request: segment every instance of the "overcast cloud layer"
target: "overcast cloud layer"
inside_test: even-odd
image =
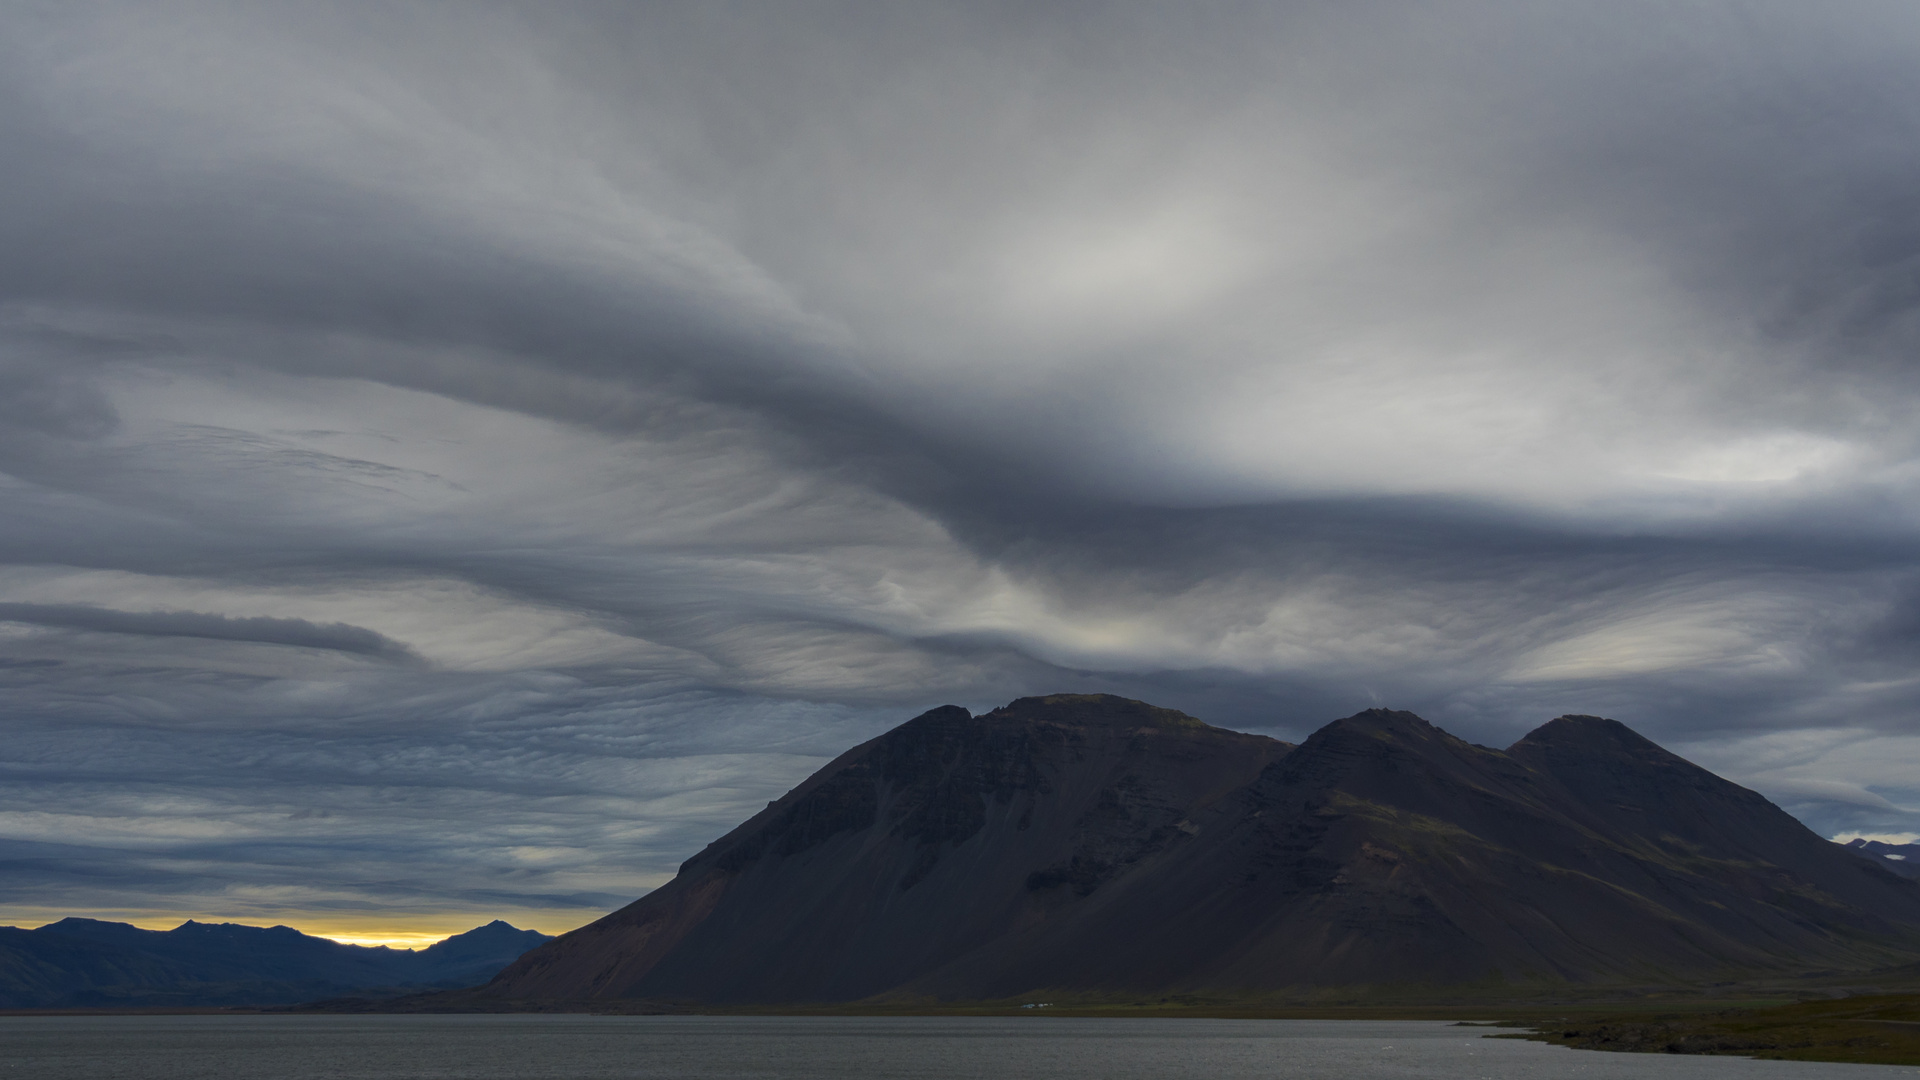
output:
[[[87,913],[158,923],[189,915],[373,933],[461,929],[497,915],[554,932],[626,901],[837,751],[937,703],[987,708],[1028,692],[1115,691],[1288,739],[1375,703],[1411,709],[1466,738],[1501,746],[1561,712],[1604,713],[1777,800],[1823,833],[1920,831],[1920,10],[1908,3],[928,5],[12,4],[0,13],[0,923]]]

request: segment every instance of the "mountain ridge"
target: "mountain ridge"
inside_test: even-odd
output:
[[[1920,843],[1892,844],[1884,841],[1856,838],[1841,845],[1851,852],[1903,877],[1920,878]]]
[[[1559,717],[1502,750],[1468,744],[1410,713],[1375,708],[1325,725],[1297,747],[1129,700],[1089,694],[1022,699],[977,717],[954,705],[932,710],[852,749],[686,862],[672,881],[623,909],[522,956],[475,994],[497,1000],[652,998],[720,1002],[854,1001],[875,998],[997,999],[1035,992],[1264,994],[1376,984],[1690,982],[1821,968],[1865,970],[1920,958],[1920,887],[1818,837],[1759,795],[1678,758],[1612,719]]]
[[[350,945],[302,933],[290,927],[187,921],[168,931],[147,930],[124,923],[70,917],[32,929],[0,926],[0,1008],[280,1005],[351,993],[397,993],[482,984],[514,958],[552,937],[497,920],[417,950]]]

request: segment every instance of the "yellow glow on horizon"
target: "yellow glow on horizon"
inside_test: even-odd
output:
[[[602,910],[558,909],[531,909],[488,912],[360,912],[273,910],[244,911],[211,911],[135,909],[99,910],[59,910],[12,905],[0,907],[0,926],[39,927],[70,917],[125,923],[147,930],[169,931],[190,920],[203,923],[232,923],[264,927],[286,925],[307,935],[359,946],[385,946],[396,949],[419,949],[501,918],[515,927],[557,936],[606,915]]]
[[[433,932],[405,933],[396,934],[322,933],[309,930],[303,932],[344,944],[370,947],[385,946],[393,949],[404,950],[424,949],[451,935]]]

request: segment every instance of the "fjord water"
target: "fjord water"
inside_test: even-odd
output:
[[[1018,1018],[604,1017],[570,1015],[340,1016],[0,1016],[0,1076],[55,1080],[653,1080],[688,1078],[765,1078],[769,1080],[1070,1080],[1253,1080],[1420,1080],[1445,1077],[1496,1080],[1714,1080],[1739,1077],[1765,1080],[1920,1075],[1916,1068],[1601,1053],[1483,1037],[1487,1031],[1433,1022],[1254,1020]]]

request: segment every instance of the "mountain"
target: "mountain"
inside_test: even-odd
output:
[[[1857,838],[1841,846],[1847,850],[1904,877],[1920,879],[1920,843],[1906,844],[1890,844],[1880,841]]]
[[[1555,719],[1504,751],[1468,744],[1408,713],[1374,709],[1330,724],[1296,747],[1122,698],[1072,695],[1023,699],[979,717],[953,705],[934,710],[848,752],[684,864],[675,879],[629,906],[524,955],[472,996],[499,1001],[647,998],[723,1002],[835,1001],[883,996],[995,999],[1046,993],[1269,994],[1366,985],[1680,983],[1819,968],[1865,970],[1920,958],[1920,887],[1818,837],[1762,797],[1680,759],[1614,721],[1580,715]]]
[[[502,920],[495,921],[440,941],[415,954],[414,978],[420,983],[439,986],[469,986],[485,982],[514,959],[554,937],[537,931],[519,929]]]
[[[976,719],[959,707],[938,708],[839,757],[791,792],[684,864],[676,879],[648,897],[570,936],[567,946],[516,963],[511,977],[489,985],[518,997],[679,996],[717,999],[800,1000],[865,997],[962,961],[1098,891],[1191,837],[1208,810],[1251,782],[1289,744],[1214,728],[1176,712],[1108,698],[1026,699]]]
[[[290,928],[187,922],[169,931],[146,930],[122,923],[70,917],[32,930],[0,926],[0,1008],[286,1004],[345,994],[467,986],[483,982],[519,955],[551,937],[496,921],[417,951],[348,945],[303,934]]]

